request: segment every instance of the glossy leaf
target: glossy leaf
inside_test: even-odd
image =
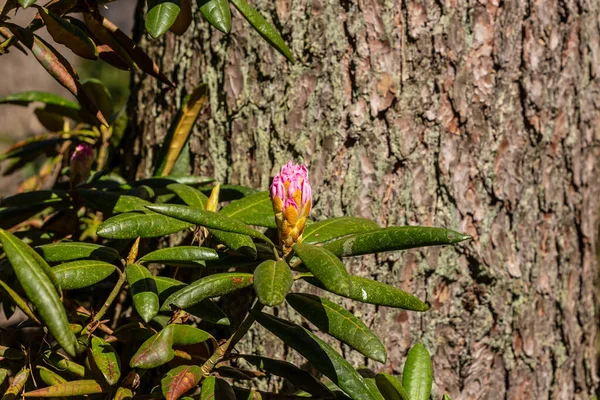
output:
[[[27,106],[31,103],[36,102],[40,102],[46,105],[52,105],[57,107],[69,109],[77,112],[81,108],[78,103],[68,100],[58,95],[51,93],[40,91],[27,91],[8,95],[4,97],[0,98],[0,104],[12,104],[16,105]]]
[[[98,227],[97,232],[99,236],[111,239],[134,239],[138,237],[144,238],[159,237],[170,234],[189,228],[193,224],[159,214],[122,213],[114,216],[105,221]]]
[[[81,289],[95,284],[105,279],[115,271],[116,267],[109,263],[97,260],[80,260],[61,264],[53,268],[53,270],[61,286],[65,290]]]
[[[167,326],[168,327],[164,329],[171,329],[173,332],[172,336],[172,340],[174,345],[183,346],[191,345],[201,343],[213,338],[213,336],[206,332],[198,328],[189,325],[181,324],[172,324]]]
[[[19,4],[24,8],[26,8],[36,3],[37,0],[18,0]]]
[[[151,36],[155,38],[161,36],[168,31],[175,21],[180,11],[180,0],[148,0],[148,11],[145,18],[145,25],[146,29]]]
[[[91,346],[89,351],[95,367],[99,370],[106,381],[110,385],[115,385],[118,381],[121,375],[120,361],[119,356],[111,345],[103,339],[95,336],[93,336],[91,340]]]
[[[457,232],[442,228],[438,228],[414,226],[405,226],[401,227],[390,227],[368,232],[353,235],[325,244],[324,247],[339,257],[353,256],[388,251],[402,250],[420,247],[453,244],[472,238],[470,236]]]
[[[249,257],[253,260],[257,259],[258,253],[255,244],[250,236],[234,233],[216,230],[210,230],[211,233],[216,241],[224,245],[232,251]]]
[[[384,398],[378,389],[374,378],[367,377],[363,376],[365,383],[373,395],[373,396],[379,400],[389,400],[386,398]]]
[[[7,284],[0,279],[0,287],[2,288],[15,304],[18,307],[30,318],[34,321],[39,323],[39,321],[25,300],[17,293]]]
[[[159,158],[158,168],[155,175],[162,176],[166,176],[170,174],[182,150],[187,142],[193,127],[207,98],[208,92],[208,86],[205,84],[200,84],[193,89],[191,93],[184,98],[182,105],[168,134],[163,145],[163,150]]]
[[[137,368],[148,369],[155,368],[172,360],[175,356],[174,350],[172,349],[173,341],[173,329],[168,327],[167,327],[152,336],[144,342],[130,360],[130,368]]]
[[[105,393],[105,392],[101,384],[94,380],[78,380],[63,383],[58,385],[43,388],[25,393],[23,397],[40,397],[44,398],[51,397],[62,397],[60,396],[69,397]]]
[[[8,375],[8,370],[5,368],[0,368],[0,387],[3,384],[6,379],[6,378]]]
[[[187,185],[176,183],[168,184],[167,188],[179,196],[187,205],[192,207],[201,209],[205,209],[205,205],[208,200],[207,196],[200,191]]]
[[[159,308],[159,299],[156,284],[153,276],[148,269],[141,265],[137,264],[130,264],[126,266],[125,272],[132,296],[135,308],[138,313],[146,323],[157,315]]]
[[[133,399],[134,395],[133,391],[129,388],[125,387],[119,387],[116,392],[113,398],[113,400],[129,400]]]
[[[141,198],[120,193],[102,191],[98,190],[92,190],[82,189],[77,192],[84,198],[86,206],[106,213],[115,214],[136,211],[146,211],[145,206],[153,204]]]
[[[161,307],[161,311],[169,311],[172,305],[184,309],[192,306],[207,298],[221,296],[228,293],[251,285],[253,281],[253,274],[243,273],[221,273],[207,276],[198,280],[170,295]]]
[[[39,365],[36,367],[43,382],[50,386],[52,386],[67,382],[67,380],[53,371],[49,369]]]
[[[13,380],[11,384],[3,395],[2,400],[15,400],[21,396],[19,396],[23,390],[28,379],[31,371],[27,368],[22,368],[17,374]]]
[[[369,219],[357,217],[340,217],[323,220],[306,226],[303,235],[302,243],[311,244],[325,243],[330,241],[336,239],[354,234],[376,230],[380,228],[375,222]]]
[[[347,344],[369,358],[385,364],[387,357],[386,350],[384,345],[370,329],[360,320],[347,310],[328,300],[314,295],[297,293],[292,293],[286,296],[287,302],[298,312],[322,331],[327,333],[339,340]]]
[[[283,55],[291,62],[294,63],[294,59],[291,52],[278,32],[270,23],[266,21],[264,17],[253,8],[244,0],[230,0],[238,10],[248,21],[257,32],[272,46]]]
[[[255,366],[260,370],[265,371],[271,374],[282,377],[300,389],[305,391],[319,398],[328,399],[333,397],[332,392],[322,383],[307,371],[303,370],[292,364],[284,361],[263,357],[251,355],[244,355],[239,356]]]
[[[402,385],[406,390],[411,400],[429,400],[432,388],[432,376],[433,372],[431,359],[428,351],[420,342],[412,347],[407,356],[402,375]]]
[[[3,199],[0,203],[0,207],[23,206],[41,204],[39,203],[52,204],[50,203],[65,201],[68,197],[67,192],[60,190],[38,190],[40,191],[35,191],[20,193]]]
[[[386,400],[411,400],[411,398],[404,388],[402,386],[399,380],[392,376],[386,373],[378,373],[375,379],[377,387]]]
[[[413,295],[397,288],[380,282],[356,276],[350,276],[352,284],[352,289],[350,293],[346,294],[338,293],[326,288],[321,282],[314,278],[305,278],[308,282],[316,286],[330,291],[339,295],[366,303],[415,311],[427,311],[429,306]]]
[[[349,275],[341,261],[333,254],[329,251],[321,247],[301,243],[297,243],[292,247],[306,267],[323,285],[326,289],[340,295],[349,296],[353,291],[352,282]]]
[[[355,400],[378,400],[371,392],[358,372],[342,357],[326,343],[309,331],[299,326],[267,314],[261,313],[253,313],[254,316],[261,325],[273,333],[288,345],[297,351],[304,357],[316,368]]]
[[[181,0],[180,11],[175,21],[169,30],[179,36],[183,35],[187,30],[191,23],[193,18],[192,14],[191,5],[191,0]]]
[[[213,27],[226,34],[230,32],[231,28],[231,13],[228,0],[198,0],[198,5],[203,16]]]
[[[43,355],[48,363],[55,366],[57,370],[62,371],[66,371],[77,377],[84,377],[85,373],[85,368],[81,365],[68,359],[64,356],[60,354],[53,352],[47,352]]]
[[[173,263],[180,263],[191,262],[201,260],[217,260],[219,257],[216,251],[210,248],[195,246],[179,246],[160,249],[147,254],[138,260],[139,263],[162,263],[166,264]]]
[[[59,343],[68,354],[74,356],[77,345],[76,339],[70,328],[66,313],[56,290],[42,265],[45,261],[27,245],[8,232],[0,229],[0,241],[11,265],[12,265],[16,275],[28,298],[35,306],[42,320]]]
[[[254,288],[258,298],[263,304],[272,307],[283,303],[285,297],[289,292],[292,286],[294,279],[290,268],[286,262],[282,260],[277,261],[271,260],[266,260],[257,267],[254,272]]]
[[[147,206],[148,209],[165,215],[198,225],[213,229],[236,233],[251,236],[264,241],[269,244],[273,245],[272,241],[263,234],[249,227],[243,223],[235,219],[213,212],[192,208],[188,206],[165,204],[158,204]]]
[[[221,214],[238,219],[246,224],[253,225],[262,226],[275,229],[277,228],[269,192],[259,192],[257,193],[251,194],[241,199],[232,202],[220,211]]]
[[[82,259],[88,259],[107,260],[111,261],[121,259],[118,251],[112,248],[91,243],[79,242],[60,242],[51,244],[41,245],[34,248],[47,262],[61,262],[72,261]]]
[[[162,393],[166,400],[176,400],[199,383],[203,375],[201,368],[196,365],[184,365],[177,367],[170,370],[161,381],[161,385]]]
[[[54,41],[67,47],[80,57],[93,60],[97,59],[98,54],[95,43],[87,36],[86,32],[66,20],[53,12],[43,7],[38,7],[38,11],[48,30]]]

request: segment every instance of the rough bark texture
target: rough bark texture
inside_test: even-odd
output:
[[[447,391],[453,399],[589,399],[597,385],[595,350],[596,324],[595,287],[597,262],[596,253],[600,207],[600,3],[594,0],[481,1],[321,0],[261,0],[251,2],[282,31],[298,62],[292,66],[258,37],[236,11],[230,37],[210,29],[196,12],[197,21],[182,38],[170,34],[155,42],[142,37],[142,44],[179,86],[168,92],[154,79],[136,76],[131,110],[137,138],[132,166],[140,176],[148,172],[183,92],[202,80],[210,85],[210,109],[195,129],[190,149],[195,154],[193,172],[228,182],[266,188],[275,171],[290,158],[308,163],[316,197],[315,218],[348,214],[374,218],[382,225],[416,224],[442,226],[470,233],[475,240],[465,245],[366,257],[348,262],[351,271],[410,290],[433,305],[424,315],[339,300],[359,315],[384,339],[390,358],[384,367],[370,363],[372,369],[400,373],[407,350],[420,339],[434,356],[435,400]],[[270,335],[250,335],[244,346],[272,355],[301,360]],[[356,366],[366,361],[355,352],[341,349]]]

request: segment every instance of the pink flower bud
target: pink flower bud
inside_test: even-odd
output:
[[[307,218],[312,206],[312,193],[308,177],[308,171],[305,165],[293,164],[290,160],[273,179],[270,189],[272,202],[278,228],[280,243],[283,247],[285,253],[289,253],[293,244],[301,241],[303,232]]]
[[[94,160],[94,151],[91,145],[86,143],[82,143],[77,145],[71,156],[70,163],[71,181],[73,185],[75,185],[87,179],[90,174],[92,164]]]

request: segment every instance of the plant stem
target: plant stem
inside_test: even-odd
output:
[[[119,293],[123,284],[124,284],[126,277],[124,273],[117,268],[115,268],[119,274],[119,278],[115,286],[109,295],[105,302],[101,308],[90,323],[86,327],[82,332],[88,333],[95,325],[99,323],[110,307]]]

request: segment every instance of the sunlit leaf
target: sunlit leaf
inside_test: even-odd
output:
[[[231,13],[228,0],[198,0],[198,5],[203,16],[213,27],[224,33],[228,33],[231,29]]]
[[[98,260],[79,260],[61,264],[52,268],[59,283],[64,290],[68,290],[81,289],[95,284],[105,279],[115,271],[116,267],[109,263]]]
[[[170,370],[161,381],[162,394],[164,395],[166,400],[176,400],[199,383],[203,375],[201,368],[196,365],[183,365]]]
[[[128,264],[125,270],[135,308],[138,313],[146,323],[147,323],[157,315],[159,307],[159,299],[155,281],[152,275],[148,269],[141,265],[137,264]]]
[[[180,0],[148,0],[148,11],[145,18],[145,25],[146,29],[151,36],[155,38],[161,36],[168,31],[171,26],[173,25],[180,11]]]
[[[119,356],[112,346],[103,339],[93,336],[91,340],[91,346],[89,350],[94,365],[101,373],[109,385],[115,385],[118,381],[121,375],[121,370]]]
[[[411,400],[429,400],[433,381],[432,376],[433,372],[431,359],[428,351],[420,342],[412,347],[407,356],[402,375],[402,385],[406,390]]]
[[[294,281],[292,273],[288,264],[283,260],[276,261],[272,260],[266,260],[257,267],[254,272],[254,288],[258,298],[264,304],[272,307],[280,304],[284,301],[285,297],[290,290]]]

